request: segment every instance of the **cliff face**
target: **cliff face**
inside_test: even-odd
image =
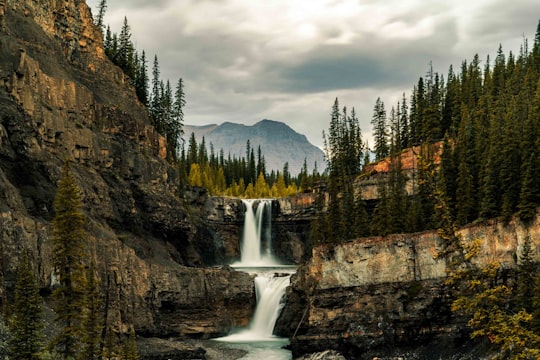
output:
[[[334,247],[318,246],[313,249],[312,258],[299,269],[287,294],[288,299],[277,326],[278,333],[292,337],[292,348],[295,355],[326,349],[336,349],[355,358],[366,359],[384,355],[393,356],[402,355],[413,348],[431,354],[431,358],[459,353],[461,344],[470,343],[464,319],[457,318],[449,310],[450,300],[444,287],[447,267],[444,260],[434,260],[434,254],[443,246],[440,239],[434,231],[416,234],[398,235],[381,238],[366,238],[345,243]],[[527,234],[533,239],[534,258],[540,261],[540,221],[525,229],[518,221],[505,225],[496,221],[467,227],[458,231],[465,242],[478,238],[483,240],[482,250],[476,261],[484,265],[495,259],[506,269],[516,268],[516,260]]]
[[[190,210],[198,200],[197,193],[181,198],[176,171],[166,163],[166,141],[150,125],[144,108],[137,100],[129,79],[104,56],[100,31],[93,25],[90,11],[84,1],[28,0],[0,1],[0,302],[8,302],[13,290],[18,256],[25,250],[33,257],[42,293],[47,294],[51,286],[50,239],[50,221],[54,215],[52,205],[62,163],[69,158],[83,195],[83,207],[88,219],[87,225],[89,248],[98,265],[107,319],[119,331],[126,331],[128,323],[134,323],[137,331],[144,335],[205,337],[228,332],[231,327],[246,324],[251,315],[254,301],[252,277],[223,268],[202,269],[192,267],[205,264],[205,254],[217,252],[214,243],[199,241],[206,238],[207,228]]]

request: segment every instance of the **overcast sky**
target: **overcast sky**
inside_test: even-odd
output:
[[[457,71],[463,60],[470,60],[477,52],[483,63],[489,53],[493,60],[500,43],[505,51],[518,52],[524,37],[529,39],[531,48],[540,15],[540,2],[536,0],[464,0],[442,1],[408,0],[109,0],[105,21],[113,32],[120,32],[124,16],[128,19],[137,51],[145,50],[150,62],[157,53],[163,81],[169,79],[174,86],[180,77],[184,79],[186,95],[185,123],[193,125],[218,124],[227,121],[251,125],[264,118],[285,122],[318,146],[322,145],[322,131],[328,128],[331,107],[336,97],[349,108],[355,107],[366,139],[371,135],[370,119],[376,99],[380,96],[388,110],[397,103],[403,92],[409,96],[413,86],[426,72],[431,62],[435,71],[445,76],[451,63]],[[96,14],[99,0],[86,0]]]

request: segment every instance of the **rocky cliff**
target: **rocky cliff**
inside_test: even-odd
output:
[[[450,302],[444,284],[447,266],[444,260],[435,260],[434,255],[442,246],[441,240],[434,231],[423,233],[359,239],[336,246],[318,246],[313,249],[312,258],[304,265],[300,267],[287,294],[287,302],[276,328],[279,334],[291,337],[291,346],[295,355],[328,349],[338,350],[354,359],[371,359],[375,356],[402,356],[408,354],[414,358],[456,358],[461,352],[464,358],[476,358],[470,352],[473,344],[469,339],[464,320],[454,316],[449,309]],[[527,235],[533,240],[534,258],[540,262],[540,220],[528,228],[516,221],[505,224],[495,221],[468,226],[458,231],[463,240],[482,239],[482,249],[476,261],[485,264],[496,259],[509,274],[516,266],[517,259]]]
[[[43,295],[47,295],[51,289],[50,222],[54,214],[52,205],[61,166],[66,159],[72,161],[72,168],[82,192],[90,252],[98,263],[107,320],[119,332],[124,332],[132,322],[138,333],[147,336],[206,337],[227,333],[231,327],[246,324],[252,313],[254,298],[252,277],[226,268],[197,268],[209,262],[210,254],[218,252],[204,222],[196,211],[199,194],[190,192],[185,198],[179,186],[176,170],[166,162],[166,141],[149,123],[144,107],[138,102],[130,80],[104,56],[100,30],[94,26],[89,8],[82,0],[5,0],[0,2],[0,299],[4,305],[12,294],[18,257],[23,251],[31,253]]]

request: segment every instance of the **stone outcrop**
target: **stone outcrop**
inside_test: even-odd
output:
[[[429,354],[434,358],[447,358],[452,354],[467,353],[469,349],[461,349],[458,344],[471,345],[464,320],[454,316],[449,308],[450,302],[444,284],[447,266],[444,260],[433,257],[442,246],[441,240],[434,231],[423,233],[360,239],[334,246],[318,246],[313,249],[312,258],[298,270],[287,293],[287,303],[277,324],[277,330],[280,335],[291,337],[291,347],[295,355],[328,349],[340,350],[344,355],[359,359],[371,359],[375,356],[393,356],[402,355],[414,348],[418,356]],[[510,276],[527,235],[533,240],[534,258],[540,262],[540,221],[527,228],[516,220],[506,224],[494,221],[469,226],[458,231],[464,241],[482,239],[482,250],[475,260],[484,265],[494,260],[498,261],[506,274]]]
[[[82,193],[90,255],[96,260],[107,321],[118,333],[127,332],[129,324],[134,324],[137,333],[144,336],[205,338],[225,334],[233,327],[245,325],[251,316],[255,299],[252,277],[225,267],[203,268],[199,266],[218,263],[211,261],[219,251],[218,234],[213,238],[201,216],[194,210],[204,196],[193,189],[185,193],[179,186],[177,171],[166,162],[166,141],[150,124],[145,108],[138,101],[130,79],[104,56],[100,30],[94,26],[89,7],[81,0],[7,0],[0,4],[0,303],[9,302],[13,293],[17,260],[22,251],[29,253],[39,278],[39,286],[46,299],[51,290],[51,220],[54,215],[53,202],[62,164],[68,158]]]
[[[311,193],[305,193],[289,197],[276,199],[273,204],[273,230],[276,238],[274,242],[276,246],[274,253],[283,260],[290,263],[298,264],[308,259],[311,252],[311,223],[316,215],[316,204],[317,194]]]

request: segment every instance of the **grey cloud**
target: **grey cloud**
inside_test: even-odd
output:
[[[339,89],[349,89],[365,87],[374,88],[396,87],[402,84],[406,89],[413,86],[410,80],[414,81],[427,70],[429,62],[433,62],[436,71],[443,73],[447,71],[447,53],[457,39],[457,30],[454,21],[448,21],[439,25],[434,34],[430,37],[413,41],[404,41],[400,39],[388,40],[374,34],[358,40],[358,44],[336,45],[322,45],[307,54],[300,60],[293,63],[271,64],[274,69],[282,68],[280,74],[282,81],[280,91],[300,92],[320,92]]]
[[[386,73],[381,63],[372,58],[366,57],[361,54],[352,54],[347,56],[334,58],[322,57],[309,58],[307,61],[284,70],[282,75],[286,80],[287,90],[295,92],[318,92],[336,89],[348,89],[363,86],[372,86],[387,82]]]
[[[202,0],[109,0],[109,12],[117,17],[126,15],[132,27],[133,38],[139,51],[144,49],[151,64],[154,54],[158,54],[162,77],[174,83],[179,76],[185,80],[187,100],[186,122],[202,124],[229,121],[253,123],[265,117],[300,125],[311,132],[310,139],[319,139],[322,130],[328,126],[328,116],[334,97],[348,94],[342,105],[356,106],[360,117],[370,119],[375,97],[391,93],[409,93],[418,78],[426,73],[429,62],[433,62],[434,70],[445,75],[451,63],[457,70],[462,60],[471,59],[475,52],[495,54],[499,42],[519,38],[523,32],[532,40],[540,11],[540,5],[535,1],[517,0],[513,2],[502,0],[487,2],[479,13],[466,12],[466,2],[456,2],[463,14],[453,14],[454,4],[430,5],[420,2],[395,18],[387,19],[391,23],[403,23],[411,27],[430,15],[436,24],[434,32],[412,40],[400,38],[397,34],[371,33],[355,33],[352,43],[328,45],[324,41],[340,38],[344,31],[337,19],[316,29],[321,42],[308,49],[296,49],[293,44],[289,49],[279,48],[280,53],[273,53],[273,48],[266,42],[273,42],[268,34],[254,34],[243,30],[241,22],[225,21],[213,26],[213,19],[186,15],[195,4],[201,4]],[[208,4],[215,3],[224,10],[219,16],[228,16],[226,11],[233,11],[228,0],[204,0]],[[177,6],[183,11],[168,12]],[[467,27],[461,29],[463,18]],[[209,25],[200,29],[199,24]],[[391,106],[389,99],[382,99]],[[464,33],[465,39],[458,37]],[[512,49],[504,47],[505,52]]]

